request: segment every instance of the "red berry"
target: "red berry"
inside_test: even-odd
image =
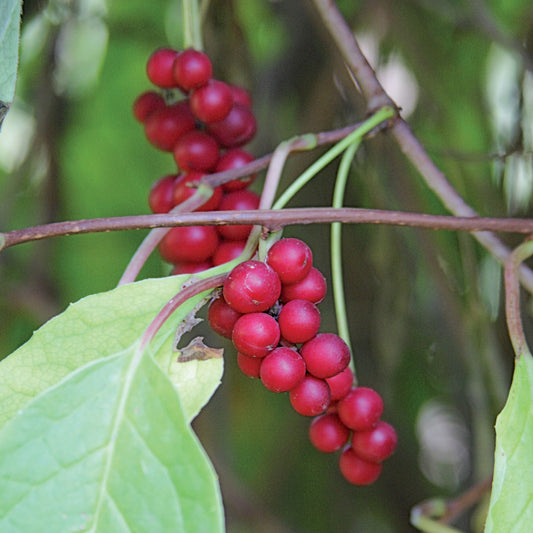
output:
[[[323,333],[317,335],[305,343],[301,347],[300,352],[306,363],[308,372],[314,376],[320,378],[329,378],[344,370],[348,365],[350,361],[350,350],[346,343],[338,336],[332,333]]]
[[[231,339],[234,326],[236,322],[242,315],[229,306],[221,296],[212,301],[210,305],[209,305],[207,318],[212,329],[221,336]]]
[[[237,357],[237,362],[239,367],[244,374],[249,377],[254,378],[260,378],[260,369],[262,365],[263,359],[254,357],[250,357],[238,352]]]
[[[175,265],[170,275],[190,274],[194,274],[207,270],[213,266],[210,261],[206,261],[202,262],[193,262],[179,263]]]
[[[339,417],[346,426],[355,431],[365,431],[371,429],[378,421],[383,411],[383,401],[381,397],[375,390],[365,387],[355,387],[345,397],[338,402],[337,407]]]
[[[281,289],[281,283],[276,273],[269,266],[262,262],[250,260],[237,265],[230,273],[224,282],[223,291],[224,297],[227,303],[236,310],[242,313],[260,312],[268,310],[278,299]]]
[[[200,120],[208,124],[219,122],[227,117],[231,110],[233,105],[233,96],[231,90],[228,85],[223,82],[217,80],[211,79],[207,84],[192,91],[190,97],[190,104],[193,114]]]
[[[308,300],[316,304],[320,303],[325,297],[327,288],[325,279],[321,272],[314,267],[312,267],[306,277],[300,281],[289,285],[282,285],[281,301],[286,302],[295,299],[301,299]]]
[[[159,245],[159,251],[164,260],[171,263],[194,262],[203,262],[210,258],[213,254],[218,244],[218,236],[216,230],[211,226],[184,226],[182,227],[174,227],[166,234]]]
[[[173,194],[174,185],[177,175],[168,175],[159,179],[155,182],[153,184],[150,191],[148,201],[151,211],[158,214],[167,213],[171,210],[174,205]]]
[[[219,148],[217,143],[213,137],[206,133],[200,130],[195,129],[186,133],[180,137],[174,147],[173,152],[174,157],[177,164],[182,171],[205,171],[212,170],[215,166],[218,160],[219,154]]]
[[[236,322],[233,328],[232,337],[233,343],[239,352],[252,357],[263,358],[276,347],[280,339],[280,334],[279,327],[276,320],[272,316],[265,313],[249,313],[240,317]]]
[[[247,90],[240,86],[235,85],[231,85],[230,88],[232,92],[234,101],[246,107],[251,108],[252,104],[252,99],[250,94]]]
[[[258,208],[260,200],[259,195],[254,192],[247,190],[240,190],[228,193],[224,195],[219,205],[219,211],[235,211],[254,210]],[[226,225],[217,227],[220,235],[229,240],[245,240],[251,232],[252,225]]]
[[[300,414],[306,416],[315,416],[324,412],[328,407],[330,400],[330,390],[325,380],[319,379],[310,375],[306,375],[302,381],[294,388],[290,391],[289,396],[292,407]]]
[[[357,456],[351,446],[347,446],[340,455],[339,466],[342,474],[346,480],[355,485],[367,485],[371,484],[377,480],[382,470],[382,465],[378,463],[369,462],[362,459]]]
[[[163,97],[154,91],[147,91],[138,96],[134,102],[132,108],[133,114],[136,120],[143,123],[147,120],[148,116],[158,109],[165,107],[166,105]]]
[[[352,438],[352,447],[355,453],[363,460],[379,463],[385,460],[393,453],[396,448],[398,439],[396,432],[392,426],[387,423],[379,420],[374,427],[366,431],[355,432]]]
[[[305,362],[297,351],[284,347],[280,347],[275,349],[265,357],[261,366],[260,375],[263,385],[269,390],[277,393],[286,392],[292,389],[304,379],[306,372]]]
[[[216,251],[213,256],[213,264],[217,266],[228,262],[239,257],[244,250],[246,245],[246,241],[221,241]]]
[[[210,78],[212,73],[212,65],[208,56],[204,53],[195,49],[189,48],[179,53],[175,59],[173,65],[173,78],[178,87],[186,92],[190,90],[206,84]]]
[[[320,313],[317,307],[312,303],[306,300],[292,300],[283,306],[279,315],[278,320],[282,337],[289,342],[295,344],[304,343],[312,338],[317,334],[320,327]]]
[[[157,109],[148,116],[145,123],[145,134],[150,143],[156,147],[164,151],[172,151],[176,143],[181,136],[195,128],[195,120],[186,102],[179,102],[179,103]]]
[[[236,102],[227,116],[223,120],[208,125],[208,131],[216,138],[220,145],[227,148],[238,147],[243,145],[250,141],[256,133],[257,127],[256,120],[251,110],[247,107]]]
[[[335,402],[343,398],[348,394],[352,387],[354,379],[353,373],[349,366],[341,372],[331,377],[326,379],[330,387],[331,393],[331,402]]]
[[[299,239],[293,238],[283,238],[275,243],[268,252],[266,261],[278,274],[283,284],[291,284],[296,283],[304,279],[307,275],[312,267],[312,263],[313,259],[312,252],[308,245]]]
[[[176,85],[173,75],[173,64],[179,52],[169,48],[160,48],[152,53],[148,60],[146,67],[148,77],[153,84],[163,88],[171,88],[176,86]]]
[[[239,148],[228,149],[223,155],[221,155],[214,171],[219,172],[241,168],[255,159],[253,155]],[[256,176],[255,174],[243,177],[223,184],[222,186],[224,190],[230,192],[246,188],[253,182]]]
[[[198,172],[189,172],[189,173],[178,176],[175,182],[173,193],[173,197],[174,205],[179,205],[192,196],[197,189],[191,185],[196,185],[205,174]],[[215,210],[218,208],[222,195],[222,191],[221,187],[215,187],[212,196],[202,205],[194,211],[210,211]]]
[[[326,453],[331,453],[337,451],[345,445],[350,435],[350,431],[340,420],[336,414],[331,413],[327,413],[314,418],[309,429],[309,435],[311,443],[319,450]]]

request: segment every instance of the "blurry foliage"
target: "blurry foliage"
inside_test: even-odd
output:
[[[238,374],[230,346],[206,331],[211,343],[227,347],[224,383],[195,425],[220,474],[229,532],[413,531],[408,525],[409,508],[421,500],[436,494],[451,495],[490,475],[492,467],[493,424],[508,389],[512,356],[502,317],[499,268],[486,268],[490,257],[468,235],[388,227],[345,227],[345,282],[356,362],[361,383],[378,389],[386,399],[385,417],[399,429],[400,445],[375,487],[355,488],[342,481],[333,458],[314,452],[306,437],[308,422],[289,410],[287,397],[270,393]],[[0,139],[0,147],[11,139],[14,148],[0,150],[0,225],[9,229],[58,220],[147,213],[147,194],[152,181],[173,170],[173,158],[150,147],[130,111],[135,96],[149,87],[144,71],[146,59],[155,48],[169,44],[180,46],[179,8],[169,0],[114,2],[92,0],[54,1],[48,6],[26,1],[19,79],[14,110],[8,115]],[[487,62],[494,40],[478,12],[462,2],[424,0],[357,2],[337,2],[357,34],[371,35],[377,51],[377,70],[394,56],[417,83],[418,98],[409,122],[463,198],[484,216],[505,216],[508,203],[501,183],[491,178],[494,166],[509,147],[497,144],[498,132],[492,130],[491,109],[486,96]],[[365,115],[364,103],[308,1],[211,0],[205,26],[205,45],[219,77],[251,88],[260,129],[252,149],[259,156],[272,150],[278,142],[297,133],[326,130],[356,121]],[[0,254],[0,355],[5,356],[29,337],[33,329],[80,297],[114,287],[144,232],[127,232],[63,238],[23,245]],[[346,205],[438,213],[447,213],[385,134],[366,142],[358,155],[346,199]],[[467,434],[467,471],[456,483],[423,474],[420,451],[432,443],[422,442],[417,422],[423,407],[430,405],[452,410],[459,435]],[[533,9],[527,0],[489,3],[484,9],[495,27],[519,42],[528,42],[533,26]],[[285,234],[299,236],[312,246],[318,267],[328,274],[328,227],[292,227]],[[334,164],[295,198],[292,206],[326,205],[331,196]],[[79,63],[69,50],[70,72],[61,61],[67,29],[96,24],[108,48],[80,42],[84,34],[75,31]],[[289,183],[317,154],[296,155],[288,164],[282,185]],[[169,269],[155,256],[143,270],[143,277],[164,275]],[[331,297],[321,305],[324,329],[335,330]],[[88,60],[93,73],[80,90],[76,69]],[[28,151],[9,167],[3,154],[26,144]],[[31,135],[24,129],[17,138],[18,117],[29,119]],[[519,60],[518,51],[503,43],[508,53]],[[439,472],[438,456],[429,467]],[[532,215],[526,201],[523,216]],[[460,525],[468,530],[468,517]]]

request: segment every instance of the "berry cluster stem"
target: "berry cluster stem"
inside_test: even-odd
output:
[[[203,50],[203,46],[201,26],[201,18],[198,0],[182,0],[183,23],[184,33],[184,48],[188,48],[191,47],[197,50]]]

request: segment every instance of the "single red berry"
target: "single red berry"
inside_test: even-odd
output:
[[[232,92],[234,101],[246,107],[251,108],[252,104],[252,98],[250,94],[247,90],[240,86],[236,85],[229,85]]]
[[[133,114],[136,120],[143,123],[147,120],[148,116],[158,109],[165,107],[165,101],[161,95],[154,91],[147,91],[138,96],[134,102],[132,108]]]
[[[226,303],[222,296],[220,296],[213,300],[209,306],[207,318],[212,329],[221,336],[231,339],[234,326],[236,322],[242,315],[242,314],[236,311]]]
[[[312,267],[312,263],[313,259],[312,252],[308,245],[299,239],[293,238],[283,238],[272,245],[267,255],[266,261],[278,274],[283,284],[291,284],[296,283],[304,279],[307,275]]]
[[[219,157],[219,146],[213,137],[197,128],[182,135],[176,143],[173,149],[174,158],[179,168],[184,172],[191,171],[208,171],[214,169]]]
[[[330,400],[330,391],[326,381],[307,374],[302,381],[294,388],[290,391],[289,396],[291,404],[295,411],[304,416],[315,416],[323,413],[328,407]]]
[[[218,244],[218,235],[215,229],[211,226],[185,226],[171,228],[159,244],[159,251],[164,260],[171,263],[194,262],[202,262],[207,260],[212,256],[216,249]]]
[[[329,378],[344,370],[348,365],[350,361],[350,351],[348,346],[339,336],[332,333],[321,333],[304,343],[300,350],[300,352],[306,363],[308,372],[314,376],[320,378]]]
[[[331,413],[327,413],[314,418],[309,429],[309,435],[311,443],[319,450],[326,453],[331,453],[336,451],[343,447],[349,439],[350,431],[340,420],[336,414]]]
[[[247,107],[236,102],[227,116],[222,121],[208,124],[208,130],[217,140],[221,146],[228,148],[239,147],[245,144],[251,140],[255,134],[257,129],[257,125],[256,120],[251,110]]]
[[[396,448],[398,440],[396,432],[392,426],[383,421],[378,421],[374,427],[366,431],[355,432],[352,438],[352,447],[355,453],[363,460],[379,463],[390,457]]]
[[[220,202],[218,210],[223,211],[233,211],[256,210],[259,205],[260,199],[259,195],[252,191],[246,190],[237,190],[239,191],[230,192],[224,195]],[[217,227],[221,236],[229,240],[245,240],[251,232],[252,225],[226,225]]]
[[[282,337],[289,342],[296,344],[303,343],[313,338],[318,332],[321,320],[319,310],[313,303],[306,300],[291,300],[282,307],[278,319],[279,324]]]
[[[216,123],[226,118],[232,109],[233,103],[233,96],[231,90],[228,85],[219,80],[211,79],[207,84],[192,91],[190,95],[190,104],[193,114],[200,120],[207,124]]]
[[[156,214],[167,213],[171,210],[174,205],[173,193],[175,180],[177,176],[175,175],[167,175],[154,182],[149,193],[148,201],[151,211]]]
[[[329,378],[326,378],[331,391],[331,402],[335,402],[345,397],[350,391],[353,385],[354,380],[354,376],[352,371],[349,366],[341,372]]]
[[[227,150],[223,155],[221,155],[215,168],[215,172],[219,172],[241,168],[255,159],[253,155],[243,149],[237,148]],[[255,180],[256,175],[252,174],[223,184],[222,186],[225,191],[230,192],[246,188]]]
[[[249,377],[254,378],[260,378],[260,370],[262,363],[264,359],[260,358],[252,357],[247,356],[241,353],[237,353],[237,362],[239,367],[244,374]]]
[[[219,245],[213,256],[213,264],[217,266],[228,262],[239,257],[244,250],[246,245],[246,241],[224,241],[224,240],[219,243]]]
[[[173,65],[173,77],[177,86],[186,92],[190,90],[206,84],[212,75],[212,64],[208,56],[201,51],[190,48],[179,53],[175,59]]]
[[[277,393],[289,391],[299,384],[304,378],[306,374],[305,362],[297,351],[291,349],[286,347],[278,347],[271,352],[265,357],[261,366],[260,377],[264,386],[269,390]]]
[[[230,273],[226,279],[223,286],[223,294],[227,303],[236,310],[242,313],[260,312],[268,310],[277,300],[280,294],[281,288],[281,283],[275,271],[263,262],[250,260],[237,265]]]
[[[204,175],[203,173],[194,171],[178,176],[175,182],[173,193],[173,199],[174,205],[179,205],[189,198],[195,193],[196,189],[193,185],[197,185],[200,180]],[[202,205],[194,211],[209,211],[216,210],[218,207],[222,197],[222,191],[221,187],[214,187],[212,196]]]
[[[282,302],[287,302],[294,299],[301,299],[308,300],[316,304],[320,303],[325,297],[327,288],[325,279],[322,273],[314,267],[312,267],[307,275],[301,281],[288,285],[283,284],[281,298]]]
[[[248,313],[240,317],[236,322],[233,328],[232,339],[234,345],[240,353],[253,357],[263,358],[276,347],[280,339],[280,333],[278,323],[271,315],[264,313]]]
[[[338,402],[337,407],[339,417],[346,426],[355,431],[365,431],[370,429],[376,425],[383,411],[383,401],[381,397],[375,390],[365,387],[355,387],[345,397]]]
[[[355,485],[368,485],[374,483],[378,478],[382,469],[382,465],[379,463],[375,463],[364,460],[357,456],[351,446],[347,446],[340,455],[339,466],[342,474],[346,480]]]
[[[161,48],[154,51],[149,58],[146,67],[148,77],[151,82],[156,85],[163,88],[171,88],[176,86],[173,74],[173,64],[179,52],[169,48]]]
[[[148,116],[145,122],[145,134],[150,143],[156,147],[164,151],[172,151],[176,143],[181,136],[195,128],[195,120],[186,102],[179,102],[170,106],[166,106],[155,110]]]
[[[202,262],[192,262],[176,263],[170,275],[193,274],[205,271],[212,267],[213,265],[211,261],[204,261]]]

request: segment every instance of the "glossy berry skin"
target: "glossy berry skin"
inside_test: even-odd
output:
[[[164,260],[171,263],[175,263],[202,262],[207,260],[212,256],[216,249],[218,244],[218,235],[215,229],[211,226],[185,226],[181,227],[174,227],[165,235],[159,245],[159,251]]]
[[[173,64],[179,52],[169,48],[161,48],[154,51],[149,58],[146,67],[147,74],[150,81],[154,84],[162,88],[171,88],[176,86],[173,74]]]
[[[309,438],[314,447],[323,452],[328,453],[334,452],[342,448],[347,442],[350,435],[350,431],[340,420],[336,414],[332,413],[327,413],[314,418],[309,429]]]
[[[163,97],[154,91],[147,91],[138,96],[134,102],[132,108],[133,115],[137,121],[143,123],[147,120],[148,116],[158,109],[165,107],[166,105]]]
[[[353,373],[349,366],[341,372],[331,377],[326,379],[331,391],[331,403],[336,402],[341,399],[345,397],[350,391],[353,385],[354,379]]]
[[[256,120],[251,110],[247,107],[239,103],[235,103],[227,117],[220,121],[208,125],[208,130],[217,140],[222,147],[231,148],[239,147],[249,142],[255,134],[257,129],[257,125]]]
[[[239,190],[225,194],[220,203],[218,209],[221,211],[235,211],[254,210],[258,208],[260,200],[259,195],[252,191],[246,190]],[[252,225],[226,225],[217,227],[221,236],[228,240],[245,240],[251,232]]]
[[[200,181],[204,174],[200,172],[193,171],[188,173],[179,175],[174,183],[173,198],[174,205],[178,205],[182,203],[192,196],[196,190],[192,185]],[[194,210],[197,211],[207,211],[216,210],[218,207],[222,197],[222,189],[219,187],[215,187],[212,196],[203,204]]]
[[[350,359],[350,350],[346,343],[338,336],[332,333],[321,333],[305,343],[301,347],[300,352],[306,363],[308,372],[314,376],[320,378],[329,378],[341,372],[348,366]]]
[[[211,79],[207,84],[191,92],[190,97],[190,106],[193,113],[198,119],[207,124],[216,123],[226,118],[232,109],[233,103],[233,96],[231,90],[227,84],[218,80]]]
[[[220,157],[215,168],[215,172],[219,172],[241,168],[255,159],[253,155],[243,149],[237,148],[232,149],[228,150],[222,155]],[[256,175],[254,174],[224,183],[222,186],[225,191],[230,192],[243,189],[249,186],[255,179]]]
[[[246,245],[246,241],[221,241],[218,247],[213,256],[213,264],[216,266],[226,263],[240,256],[244,249]]]
[[[191,47],[179,53],[174,60],[172,72],[175,83],[179,88],[186,92],[190,90],[206,84],[212,75],[212,64],[208,56],[204,53]]]
[[[320,303],[325,297],[327,289],[326,280],[320,271],[314,267],[312,267],[306,277],[300,281],[293,284],[283,285],[281,296],[282,303],[295,299],[304,299],[316,304]]]
[[[192,171],[208,171],[214,169],[219,157],[219,148],[217,143],[213,137],[197,128],[182,135],[176,143],[173,149],[174,158],[178,166],[183,172]]]
[[[312,263],[313,259],[312,252],[308,245],[299,239],[293,238],[283,238],[272,245],[267,255],[266,261],[278,274],[283,284],[291,284],[296,283],[304,279],[307,275],[312,267]]]
[[[292,300],[285,304],[282,308],[279,315],[278,320],[282,337],[289,342],[296,344],[303,343],[313,338],[318,332],[321,320],[318,308],[312,303],[306,300]]]
[[[276,320],[272,316],[265,313],[248,313],[240,317],[236,322],[233,328],[232,337],[233,344],[239,352],[251,357],[263,358],[269,354],[277,345],[280,339],[280,334],[279,327]]]
[[[328,407],[330,400],[330,390],[325,380],[319,379],[310,375],[306,375],[302,381],[294,388],[290,391],[289,396],[291,404],[295,411],[304,416],[315,416],[323,413]]]
[[[171,275],[192,274],[198,273],[207,270],[213,266],[211,261],[204,261],[202,262],[194,262],[180,263],[176,264],[171,272]]]
[[[339,463],[340,471],[346,480],[353,484],[362,486],[374,483],[378,478],[382,469],[382,465],[379,463],[375,463],[366,461],[357,456],[351,446],[347,446],[340,455]]]
[[[286,347],[278,347],[264,358],[261,366],[260,377],[263,384],[268,390],[278,393],[289,391],[298,385],[304,378],[306,374],[306,370],[305,363],[297,351],[291,349]]]
[[[150,191],[148,201],[151,211],[156,214],[167,213],[175,206],[173,194],[175,181],[177,177],[176,175],[168,175],[159,179],[155,182],[153,184]]]
[[[376,425],[383,412],[383,401],[381,397],[375,390],[365,387],[355,387],[345,397],[338,402],[337,407],[337,411],[340,419],[346,426],[355,431],[365,431],[370,429]]]
[[[277,300],[280,294],[281,288],[281,283],[276,273],[269,266],[262,262],[250,260],[237,265],[230,273],[226,279],[223,286],[223,294],[226,301],[229,305],[239,312],[243,313],[247,313],[267,311]]]
[[[251,108],[252,104],[252,98],[250,94],[247,90],[240,86],[236,85],[231,85],[230,87],[233,96],[234,102],[238,103],[246,107]]]
[[[374,427],[367,431],[355,432],[352,438],[352,447],[355,453],[362,459],[367,461],[379,463],[390,457],[396,448],[398,440],[396,432],[392,426],[383,421],[378,421]]]
[[[225,301],[222,296],[220,296],[213,300],[209,306],[208,311],[207,318],[210,325],[213,330],[220,335],[226,338],[231,339],[234,326],[236,322],[242,315],[230,307]]]
[[[260,377],[260,369],[262,365],[263,359],[259,358],[250,357],[245,355],[241,353],[237,353],[237,363],[241,371],[247,376],[256,379]]]
[[[171,152],[179,138],[184,134],[195,128],[195,120],[186,102],[180,102],[176,104],[157,109],[148,116],[145,122],[145,134],[150,143],[161,150]]]

